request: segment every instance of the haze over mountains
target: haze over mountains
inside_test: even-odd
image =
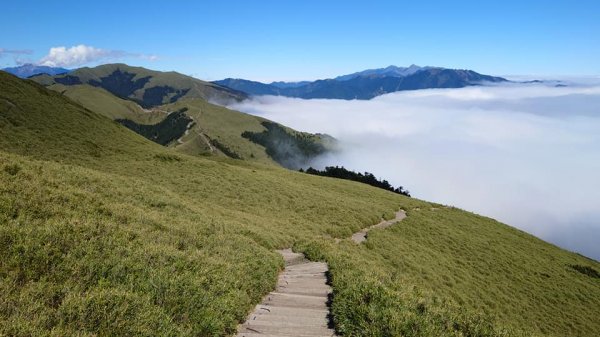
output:
[[[358,99],[365,100],[388,93],[400,91],[436,88],[460,88],[475,85],[479,85],[485,82],[492,83],[508,82],[504,78],[487,75],[483,75],[471,70],[451,69],[436,67],[421,67],[412,65],[406,68],[393,66],[377,69],[370,69],[330,79],[319,80],[310,82],[274,82],[269,84],[241,79],[230,78],[212,82],[214,83],[245,92],[251,95],[271,95],[311,99],[316,98],[341,99]]]
[[[21,78],[27,78],[36,75],[41,74],[56,75],[66,73],[71,70],[59,67],[53,67],[41,65],[31,64],[23,64],[23,65],[12,67],[7,67],[0,70],[2,70],[12,74]]]

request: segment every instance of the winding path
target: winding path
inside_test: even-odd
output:
[[[368,232],[373,229],[378,229],[386,228],[399,222],[406,218],[406,214],[404,210],[399,210],[396,214],[394,219],[388,220],[384,220],[377,224],[366,228],[358,232],[353,234],[351,238],[354,242],[359,243],[366,241]]]
[[[183,144],[184,143],[182,140],[183,138],[189,134],[191,128],[195,125],[195,121],[193,117],[189,116],[188,116],[191,120],[187,125],[184,133],[181,137],[177,139],[177,143],[179,144]]]
[[[303,254],[295,253],[290,249],[277,251],[284,257],[286,267],[279,276],[276,289],[268,294],[254,309],[248,316],[245,322],[239,325],[236,337],[292,337],[324,337],[337,336],[330,323],[330,315],[328,303],[332,292],[331,288],[327,283],[328,265],[323,262],[312,262],[306,259]],[[384,220],[377,224],[364,229],[352,235],[351,239],[359,244],[367,240],[367,232],[376,228],[386,228],[404,219],[407,214],[401,209],[393,220]]]

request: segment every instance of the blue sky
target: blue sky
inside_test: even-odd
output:
[[[124,62],[160,70],[173,70],[210,80],[235,77],[266,81],[326,78],[365,69],[390,65],[406,66],[411,64],[466,68],[493,75],[600,75],[600,1],[525,1],[322,1],[126,1],[98,1],[94,4],[84,1],[13,1],[3,3],[0,24],[0,67],[11,66],[16,62],[40,62],[49,52],[50,48],[83,45],[95,48],[85,65],[113,62]],[[80,64],[74,61],[68,65],[75,67]]]

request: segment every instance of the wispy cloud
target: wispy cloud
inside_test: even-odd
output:
[[[17,50],[11,49],[0,48],[0,58],[5,56],[6,55],[18,56],[21,55],[29,55],[33,53],[33,52],[34,51],[25,49],[21,50]]]
[[[134,53],[123,51],[98,48],[81,44],[79,45],[68,48],[64,46],[52,47],[47,55],[42,58],[38,63],[41,65],[56,67],[74,67],[81,66],[86,64],[107,61],[112,61],[127,58],[138,58],[151,61],[155,61],[159,58],[155,55],[150,55],[138,53]]]
[[[307,100],[278,97],[261,97],[231,107],[271,119],[301,130],[330,133],[341,141],[342,152],[319,159],[318,165],[342,165],[355,170],[372,172],[396,185],[405,186],[416,197],[453,205],[493,217],[569,249],[600,259],[600,247],[592,238],[600,236],[600,178],[600,85],[557,87],[542,85],[520,85],[500,87],[475,87],[460,89],[422,90],[384,95],[369,101]]]
[[[4,57],[5,56],[12,56],[13,60],[13,62],[17,64],[17,65],[21,65],[27,63],[32,63],[32,62],[29,57],[29,56],[33,54],[33,51],[28,49],[12,49],[0,48],[0,59]]]

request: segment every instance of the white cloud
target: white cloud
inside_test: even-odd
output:
[[[150,55],[135,53],[130,53],[122,51],[97,48],[81,44],[69,48],[62,46],[50,48],[49,53],[38,62],[41,65],[56,67],[77,67],[86,64],[104,61],[122,59],[128,57],[146,59],[144,60],[154,61],[159,58],[155,55]]]
[[[101,60],[108,57],[111,51],[109,51],[84,45],[80,45],[67,48],[63,46],[59,47],[52,47],[49,52],[49,54],[40,60],[40,64],[42,65],[54,67],[66,67],[79,66],[84,64]]]
[[[342,152],[319,159],[319,165],[342,165],[355,170],[372,172],[396,185],[402,185],[418,198],[449,204],[490,216],[569,249],[600,259],[600,246],[590,238],[600,234],[600,177],[600,85],[575,85],[567,87],[556,87],[537,84],[410,91],[384,95],[369,101],[311,100],[266,96],[231,106],[236,109],[268,118],[300,130],[329,133],[341,141]]]

